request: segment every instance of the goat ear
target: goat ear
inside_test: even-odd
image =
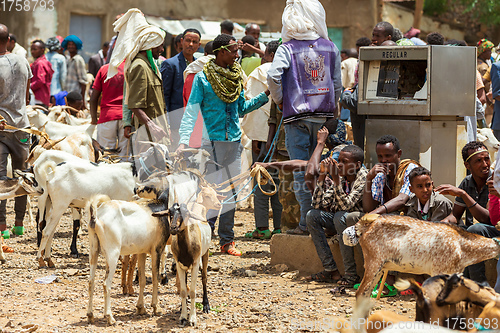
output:
[[[217,194],[217,199],[220,201],[224,200],[226,197],[226,196],[221,195]]]
[[[165,216],[169,217],[171,215],[169,210],[166,210],[158,212],[153,212],[152,215],[154,217],[163,217]]]

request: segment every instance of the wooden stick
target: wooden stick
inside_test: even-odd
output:
[[[377,296],[376,300],[379,300],[382,294],[382,292],[384,288],[385,282],[388,274],[388,270],[385,270],[383,275],[382,280],[379,287]]]

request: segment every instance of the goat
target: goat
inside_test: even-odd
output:
[[[367,214],[354,226],[365,258],[365,272],[356,296],[365,295],[372,289],[374,284],[380,277],[382,270],[392,270],[415,274],[427,274],[431,275],[460,273],[468,266],[494,257],[500,253],[500,247],[497,240],[470,233],[454,225],[448,223],[428,222],[404,216]]]
[[[31,125],[35,127],[40,130],[44,130],[49,136],[51,138],[55,140],[68,136],[76,132],[82,132],[86,133],[93,138],[96,126],[91,124],[75,126],[64,124],[54,121],[50,121],[46,115],[34,108],[26,111]]]
[[[500,300],[498,297],[496,300],[492,301],[485,305],[483,310],[476,320],[476,323],[480,325],[481,329],[477,327],[469,331],[472,332],[493,330],[498,331],[500,328]]]
[[[137,314],[146,314],[144,306],[145,262],[147,252],[151,255],[152,262],[153,295],[151,304],[154,315],[158,314],[157,306],[158,290],[158,273],[161,254],[170,235],[168,217],[153,217],[152,213],[165,210],[167,200],[165,196],[161,196],[156,200],[145,201],[141,203],[116,200],[110,200],[109,197],[100,195],[92,199],[90,204],[89,245],[90,276],[89,283],[89,301],[87,314],[89,322],[93,322],[93,302],[94,282],[99,252],[103,252],[106,262],[106,273],[104,287],[104,314],[109,325],[113,325],[116,321],[113,317],[111,309],[110,296],[112,280],[115,272],[119,256],[137,254],[139,263],[140,291],[137,306]]]
[[[483,143],[487,148],[490,155],[493,161],[496,161],[498,151],[500,147],[500,143],[494,135],[491,129],[489,128],[483,128],[479,129],[478,127],[477,132],[477,141],[479,141]]]
[[[33,164],[40,156],[45,151],[51,149],[62,151],[89,161],[96,162],[96,156],[90,136],[84,133],[75,133],[64,138],[57,140],[53,140],[41,137],[38,145],[32,148],[27,160],[28,163]],[[72,208],[73,224],[73,231],[72,242],[70,248],[71,255],[78,256],[77,241],[78,232],[80,228],[81,212],[80,208]],[[37,218],[37,243],[39,247],[42,236],[42,231],[46,224],[45,217],[43,214]],[[67,157],[57,155],[56,163],[60,163],[66,161]],[[39,207],[45,204],[44,200],[39,201]],[[54,157],[54,154],[46,155],[49,156]]]
[[[68,110],[72,111],[76,113],[81,112],[81,110],[78,110],[69,106],[54,106],[49,109],[48,119],[52,121],[61,122],[59,123],[67,124],[72,126],[87,125],[91,123],[91,119],[87,118],[79,118],[70,114]]]
[[[56,140],[48,139],[41,137],[37,145],[32,148],[26,162],[32,165],[37,159],[41,153],[47,150],[52,149],[63,151],[93,162],[97,162],[92,140],[90,136],[85,133],[75,133],[61,139]]]
[[[50,267],[54,267],[50,254],[51,243],[57,224],[68,206],[82,208],[90,198],[98,194],[104,194],[114,199],[121,200],[131,200],[134,194],[135,180],[134,168],[130,163],[104,164],[97,165],[64,152],[50,150],[41,154],[40,158],[35,162],[34,173],[39,186],[44,190],[39,200],[40,216],[47,212],[47,223],[43,231],[37,258],[40,267],[46,267],[42,254]]]
[[[177,265],[177,273],[180,283],[180,295],[182,304],[182,308],[180,318],[180,323],[183,327],[188,323],[194,327],[196,324],[196,307],[194,306],[196,282],[198,274],[200,263],[202,264],[203,306],[203,312],[208,313],[210,309],[209,305],[207,287],[207,272],[210,242],[211,242],[211,229],[206,220],[206,215],[207,209],[213,209],[220,210],[221,206],[220,200],[224,197],[219,197],[213,188],[209,187],[204,187],[198,196],[197,201],[186,204],[181,204],[175,203],[169,210],[168,215],[171,219],[170,230],[172,238],[171,250]],[[187,315],[187,272],[191,270],[191,283],[189,295],[192,302],[189,317]],[[161,216],[161,213],[157,213],[153,216]]]
[[[496,300],[499,295],[495,291],[493,288],[480,285],[474,281],[463,277],[462,275],[453,274],[448,279],[436,299],[436,303],[440,306],[444,305],[455,304],[461,301],[465,301],[483,307],[490,302]]]

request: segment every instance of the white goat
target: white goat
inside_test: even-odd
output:
[[[87,133],[78,132],[57,140],[47,139],[41,136],[39,143],[31,151],[26,162],[32,165],[38,158],[42,152],[52,149],[63,151],[71,154],[80,158],[94,162],[97,162],[95,156],[95,151],[92,143],[92,139]]]
[[[34,166],[34,173],[39,186],[44,190],[39,200],[40,216],[47,212],[46,225],[43,231],[37,258],[40,267],[46,267],[42,255],[43,254],[50,268],[55,266],[50,258],[51,243],[57,224],[68,206],[84,208],[87,201],[92,197],[99,194],[104,194],[114,199],[121,200],[131,200],[134,194],[135,179],[131,163],[105,164],[98,165],[64,152],[50,150],[41,154]]]
[[[32,149],[28,157],[27,162],[32,165],[44,151],[51,149],[62,151],[83,159],[96,162],[96,156],[91,137],[85,133],[75,133],[62,139],[56,140],[48,139],[44,137],[40,138],[39,144]],[[70,250],[71,255],[78,257],[77,240],[78,232],[80,228],[81,214],[81,208],[72,208],[73,226],[73,232]],[[42,234],[42,230],[46,225],[45,216],[41,215],[37,220],[37,244],[40,245]],[[64,157],[60,158],[58,156],[57,163],[60,163],[66,160]]]
[[[80,111],[69,106],[54,106],[49,108],[49,112],[48,117],[49,120],[58,122],[74,126],[89,124],[91,123],[91,119],[87,118],[79,118],[72,115],[67,111],[70,110],[76,113]]]
[[[48,134],[51,139],[55,140],[63,138],[72,134],[76,132],[83,132],[88,134],[89,136],[94,137],[95,131],[96,126],[91,124],[85,125],[73,126],[49,120],[47,115],[40,111],[36,109],[27,110],[27,114],[31,125],[35,127],[40,130],[44,130]]]
[[[467,232],[456,226],[448,223],[428,222],[404,216],[367,214],[354,226],[365,258],[364,264],[365,272],[356,296],[365,295],[371,290],[381,274],[382,270],[392,270],[415,274],[427,274],[431,275],[461,273],[465,267],[494,257],[500,253],[500,246],[497,239],[491,239]]]
[[[146,314],[144,306],[145,268],[146,253],[152,256],[152,269],[153,287],[152,306],[154,314],[157,314],[158,282],[158,273],[161,254],[170,235],[167,217],[153,217],[152,213],[165,210],[167,199],[160,196],[157,200],[137,202],[131,202],[116,200],[111,200],[106,196],[96,196],[92,201],[90,206],[89,243],[90,276],[89,285],[89,301],[87,314],[89,321],[93,322],[93,304],[94,282],[99,252],[101,249],[106,261],[106,273],[104,287],[104,315],[110,325],[116,322],[112,314],[110,300],[111,287],[119,256],[137,254],[139,263],[140,291],[137,306],[137,314]]]
[[[180,283],[180,295],[182,302],[182,308],[180,318],[180,324],[183,326],[188,323],[194,327],[196,324],[196,307],[194,306],[196,282],[200,265],[202,263],[203,307],[203,312],[208,313],[210,309],[209,305],[207,287],[207,269],[208,265],[209,249],[211,241],[211,229],[206,220],[206,215],[207,209],[213,209],[220,210],[221,206],[220,200],[225,197],[218,196],[214,189],[210,187],[204,187],[198,195],[196,202],[191,202],[187,204],[174,204],[170,209],[168,213],[171,219],[170,232],[172,236],[171,250],[177,265],[177,273]],[[188,320],[187,311],[187,272],[191,271],[191,282],[189,294],[192,303]],[[161,216],[157,214],[152,214],[155,216]]]
[[[496,161],[497,155],[500,145],[500,143],[494,135],[491,129],[489,128],[480,128],[482,129],[477,129],[477,141],[481,142],[486,146],[491,157],[492,161]]]

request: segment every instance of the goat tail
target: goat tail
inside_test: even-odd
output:
[[[96,195],[91,198],[89,206],[89,213],[90,217],[89,226],[90,228],[95,229],[96,223],[96,213],[98,208],[104,203],[110,201],[110,200],[109,196],[105,195]]]
[[[371,298],[365,297],[361,297],[357,300],[355,308],[353,312],[352,320],[351,320],[353,332],[360,333],[366,333],[366,329],[365,324],[372,308],[375,303]]]

